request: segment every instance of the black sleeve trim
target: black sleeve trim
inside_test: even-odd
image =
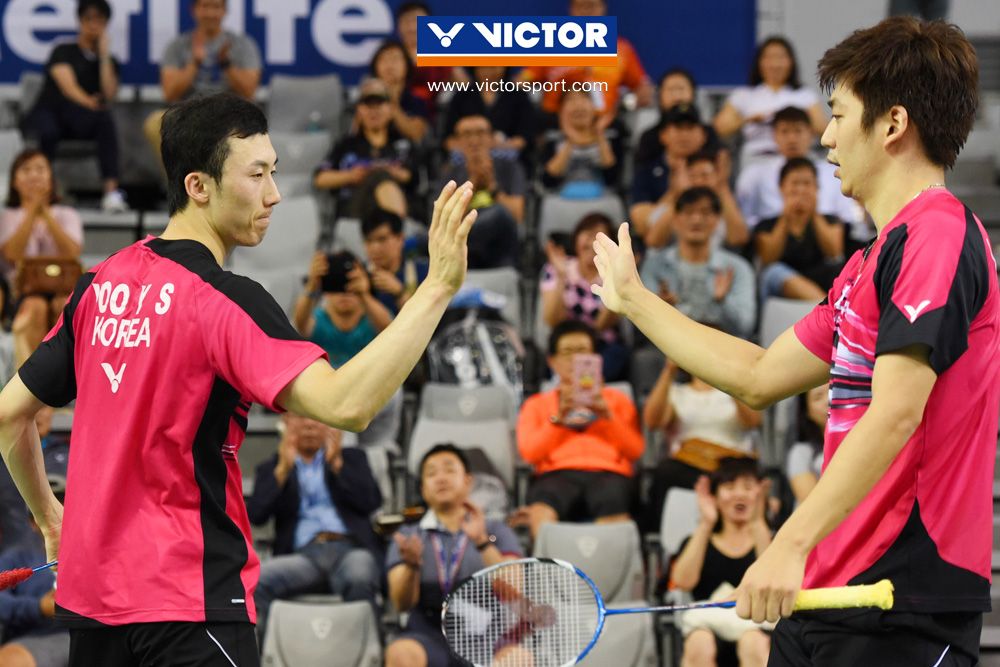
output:
[[[876,356],[919,344],[929,347],[929,361],[933,370],[939,375],[946,371],[968,348],[968,337],[971,324],[985,304],[989,286],[988,265],[984,243],[977,224],[970,210],[965,208],[966,222],[965,235],[952,282],[944,306],[926,312],[913,322],[897,307],[892,298],[901,269],[908,232],[905,224],[890,232],[880,254],[874,277],[881,311]]]
[[[34,396],[49,406],[62,407],[76,398],[77,390],[75,371],[75,337],[73,329],[73,319],[80,300],[89,288],[95,277],[95,273],[86,273],[79,279],[72,295],[64,309],[62,317],[62,325],[57,333],[39,346],[18,371],[21,380]]]

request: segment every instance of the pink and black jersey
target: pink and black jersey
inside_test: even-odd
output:
[[[251,401],[277,410],[276,397],[300,372],[325,354],[316,346],[301,339],[272,297],[255,282],[222,270],[204,244],[186,240],[167,241],[150,237],[119,252],[82,277],[56,326],[18,373],[29,390],[48,405],[62,406],[76,398],[56,599],[64,621],[113,625],[168,621],[257,621],[253,600],[260,563],[253,551],[237,454],[244,438]]]
[[[922,612],[983,611],[990,609],[992,522],[992,489],[996,448],[1000,363],[1000,313],[996,265],[983,227],[966,207],[945,189],[928,189],[903,208],[865,252],[856,253],[835,282],[828,298],[794,327],[797,337],[810,351],[831,364],[830,407],[824,450],[824,466],[871,403],[871,383],[876,356],[916,345],[925,346],[937,378],[919,426],[881,480],[844,522],[815,548],[807,561],[805,587],[836,586],[892,579],[896,589],[896,609]]]

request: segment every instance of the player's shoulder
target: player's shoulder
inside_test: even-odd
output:
[[[963,236],[969,225],[975,225],[974,217],[964,203],[951,193],[943,189],[937,192],[930,193],[913,202],[909,212],[901,215],[902,221],[907,227],[908,235],[935,237],[942,237],[954,234]]]

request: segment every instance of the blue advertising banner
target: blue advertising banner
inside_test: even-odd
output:
[[[356,82],[367,70],[370,58],[381,42],[395,33],[394,13],[401,0],[228,0],[228,13],[225,24],[231,30],[248,33],[259,44],[265,63],[265,79],[274,73],[316,74],[338,72],[348,84]],[[617,18],[617,33],[632,42],[652,78],[671,66],[683,66],[693,71],[700,83],[729,85],[745,83],[754,46],[755,4],[754,0],[668,0],[654,3],[620,0],[608,0],[608,14]],[[151,84],[158,82],[158,61],[165,47],[177,34],[191,27],[190,0],[110,0],[114,14],[109,28],[114,54],[122,64],[124,83]],[[15,83],[23,71],[42,69],[55,40],[71,38],[76,30],[76,0],[0,0],[0,83]],[[527,16],[537,20],[546,17],[565,17],[569,0],[482,0],[475,5],[478,17],[499,20],[512,16]],[[462,16],[469,8],[467,0],[431,0],[429,4],[439,16]]]
[[[511,66],[526,65],[574,66],[614,66],[617,60],[617,22],[615,17],[569,17],[513,16],[499,18],[495,16],[431,16],[418,18],[417,47],[417,64],[461,66],[482,64]]]

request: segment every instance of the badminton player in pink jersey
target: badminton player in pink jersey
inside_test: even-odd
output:
[[[466,239],[476,214],[466,212],[472,187],[449,183],[436,201],[429,236],[429,275],[388,328],[350,362],[333,371],[322,349],[300,338],[272,297],[254,282],[220,268],[233,247],[258,245],[281,198],[275,179],[277,157],[267,134],[266,118],[257,106],[227,94],[190,101],[167,112],[162,127],[162,153],[168,179],[169,224],[160,238],[149,237],[116,253],[82,277],[55,327],[0,395],[0,453],[44,534],[49,557],[59,556],[57,616],[71,628],[71,666],[253,666],[260,663],[253,628],[256,618],[254,595],[259,569],[243,499],[237,453],[244,438],[250,403],[291,411],[342,429],[362,430],[391,397],[414,366],[466,272]],[[64,514],[46,482],[33,414],[43,405],[62,406],[76,399]],[[271,233],[298,234],[294,219]]]
[[[602,285],[593,287],[608,308],[629,318],[676,364],[757,409],[830,381],[829,410],[822,478],[745,576],[736,593],[738,614],[756,621],[777,621],[769,664],[776,667],[909,666],[976,665],[983,612],[990,608],[992,501],[1000,362],[1000,312],[996,266],[983,225],[945,186],[945,170],[952,166],[973,124],[978,100],[978,66],[973,48],[956,26],[897,17],[853,34],[827,52],[819,63],[819,83],[830,95],[832,118],[822,138],[845,193],[865,205],[879,232],[868,248],[852,256],[825,300],[766,349],[691,321],[640,284],[625,224],[616,243],[604,235],[595,242]],[[790,614],[798,589],[874,582],[891,578],[897,592],[893,611],[831,611]]]

